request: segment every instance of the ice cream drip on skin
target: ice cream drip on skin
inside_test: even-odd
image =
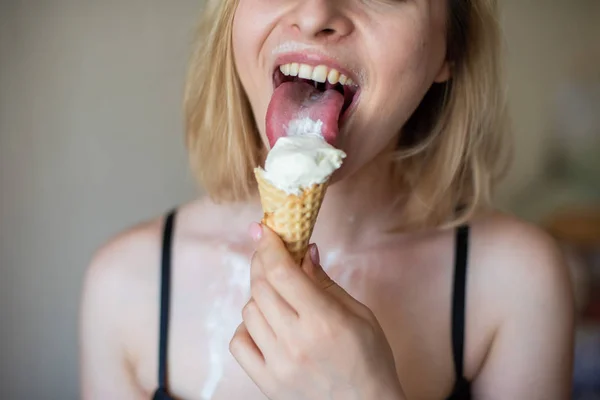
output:
[[[208,376],[201,389],[201,395],[203,399],[208,400],[212,399],[225,373],[226,361],[230,357],[229,342],[241,320],[240,310],[249,297],[250,292],[249,259],[246,255],[231,251],[227,246],[223,246],[223,251],[222,265],[228,267],[229,271],[225,290],[215,296],[206,319],[206,327],[209,337],[209,349],[208,354],[210,369]],[[221,286],[216,284],[208,290],[222,290]]]
[[[339,259],[342,253],[343,252],[339,249],[334,249],[325,253],[323,259],[321,263],[324,270],[327,271],[335,264],[339,262]]]
[[[320,134],[321,121],[314,121],[309,118],[291,120],[287,128],[288,136],[280,137],[269,152],[265,163],[264,178],[276,187],[291,195],[300,195],[304,189],[316,184],[320,184],[326,181],[341,165],[346,155],[343,151],[337,149],[327,143]]]
[[[367,294],[367,286],[366,286],[369,264],[359,257],[350,256],[340,248],[332,248],[334,249],[322,251],[321,265],[324,271],[340,286],[353,295],[356,299],[364,299]]]

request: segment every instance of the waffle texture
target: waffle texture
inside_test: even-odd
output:
[[[267,226],[280,236],[295,262],[300,265],[307,251],[309,243],[328,184],[328,182],[313,185],[305,190],[298,196],[289,194],[275,187],[263,177],[264,169],[255,167],[254,173],[257,181],[263,212],[262,223]]]

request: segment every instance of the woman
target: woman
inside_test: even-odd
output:
[[[83,389],[85,399],[173,398],[190,399],[455,399],[566,399],[570,387],[573,313],[568,277],[554,242],[536,228],[494,211],[489,204],[492,188],[502,168],[506,145],[496,5],[494,0],[208,0],[190,69],[185,100],[188,148],[192,165],[209,196],[119,235],[98,252],[87,273],[82,311]],[[287,111],[300,108],[297,94],[307,92],[315,98],[310,110],[323,117],[332,142],[348,155],[329,188],[312,239],[314,243],[300,269],[294,267],[280,240],[269,229],[253,223],[247,235],[248,224],[262,215],[251,170],[263,161],[269,144],[267,132],[285,121]]]

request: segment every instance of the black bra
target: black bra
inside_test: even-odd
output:
[[[456,382],[452,393],[447,400],[471,400],[470,382],[463,375],[466,285],[468,259],[469,225],[464,225],[456,229],[455,248],[455,262],[452,301],[452,347],[454,367],[456,376]],[[158,376],[158,388],[154,394],[153,400],[175,400],[168,392],[168,376],[167,365],[170,300],[171,267],[173,234],[175,224],[176,210],[172,210],[166,217],[163,230],[161,266],[160,330]]]

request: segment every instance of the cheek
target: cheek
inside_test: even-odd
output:
[[[249,92],[255,84],[252,79],[252,75],[250,66],[252,65],[253,56],[256,52],[258,32],[256,32],[256,24],[251,23],[251,11],[249,8],[249,1],[240,1],[235,14],[233,23],[232,42],[234,57],[237,70],[245,90]]]
[[[271,88],[267,83],[270,83],[266,65],[265,56],[261,51],[270,32],[274,20],[272,8],[267,0],[240,0],[234,18],[232,36],[232,43],[236,69],[243,88],[248,98],[260,132],[264,132],[264,118],[266,114]]]
[[[387,39],[381,45],[371,48],[371,58],[376,63],[371,67],[376,73],[373,82],[370,101],[372,105],[378,105],[377,109],[371,106],[369,112],[373,115],[378,115],[385,124],[384,131],[393,131],[384,138],[390,141],[390,136],[398,133],[403,125],[421,102],[425,94],[432,84],[439,66],[439,59],[443,59],[443,54],[438,56],[439,49],[432,37],[433,33],[426,24],[407,21],[400,27],[396,26],[385,27],[378,34]]]
[[[420,103],[433,81],[436,58],[432,56],[438,51],[432,46],[431,32],[422,25],[406,21],[400,29],[397,24],[381,27],[365,42],[378,44],[365,49],[372,63],[368,68],[373,72],[368,83],[368,90],[365,91],[353,130],[359,134],[350,134],[346,139],[348,159],[353,155],[357,164],[365,161],[377,154],[396,140],[403,126]],[[353,169],[349,164],[348,169]]]
[[[378,49],[378,54],[373,58],[380,60],[377,67],[379,78],[376,82],[378,93],[385,93],[389,99],[388,105],[392,106],[398,102],[411,102],[412,98],[420,95],[423,87],[429,85],[430,67],[428,53],[428,38],[424,35],[418,32],[406,32],[404,40],[398,40],[393,45]],[[405,32],[399,32],[399,36]]]

